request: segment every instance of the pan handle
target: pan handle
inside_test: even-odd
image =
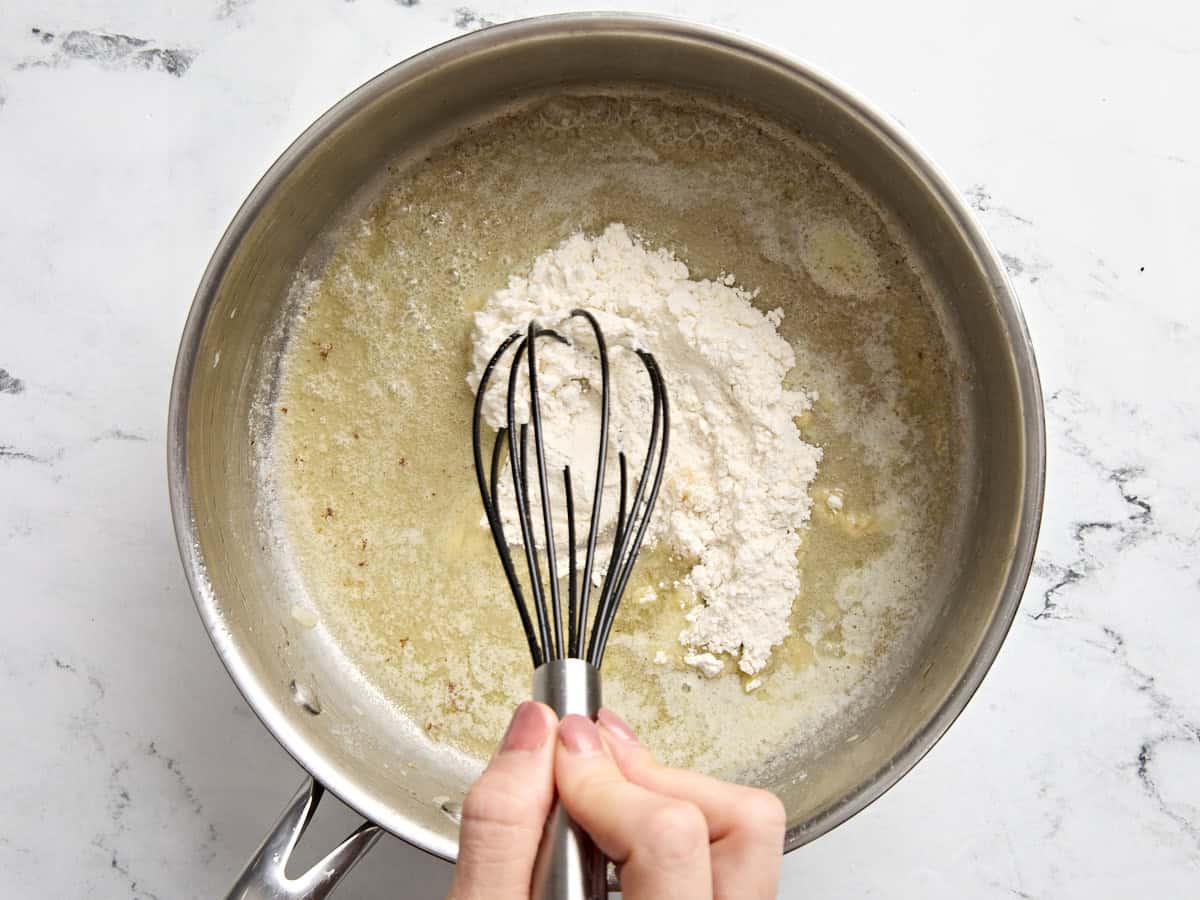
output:
[[[294,878],[287,877],[286,870],[291,855],[310,822],[324,792],[323,786],[310,777],[301,787],[237,879],[225,900],[323,900],[330,895],[340,880],[374,844],[382,833],[381,827],[366,821],[319,862],[307,871]]]

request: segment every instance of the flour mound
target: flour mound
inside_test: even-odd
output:
[[[564,561],[566,528],[560,469],[570,464],[579,522],[590,514],[600,398],[598,365],[588,327],[569,313],[579,307],[596,314],[609,344],[612,386],[610,449],[602,508],[603,538],[611,537],[618,499],[617,450],[629,456],[631,481],[640,473],[651,422],[651,400],[646,372],[630,348],[643,347],[653,352],[665,377],[671,410],[670,448],[664,482],[646,539],[647,547],[661,542],[692,565],[684,583],[699,598],[679,639],[707,674],[719,673],[711,654],[730,654],[750,676],[764,668],[774,647],[787,638],[789,614],[801,584],[796,554],[811,507],[808,491],[821,457],[820,449],[804,442],[794,420],[814,402],[809,392],[784,388],[785,376],[795,363],[793,348],[776,332],[783,311],[760,312],[750,304],[754,295],[739,287],[731,274],[719,280],[690,280],[687,266],[664,249],[648,249],[621,224],[612,224],[597,238],[578,233],[536,259],[528,277],[513,277],[475,316],[473,366],[467,382],[476,389],[485,364],[505,337],[534,320],[571,338],[571,347],[546,339],[537,344],[539,393],[546,430],[545,443],[555,515],[555,542]],[[493,428],[505,425],[509,354],[495,374],[482,411]],[[507,476],[502,479],[500,506],[508,540],[518,542],[520,533]],[[531,500],[536,510],[540,502],[535,489]]]

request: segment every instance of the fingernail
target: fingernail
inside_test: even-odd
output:
[[[589,755],[595,753],[602,752],[602,741],[596,725],[588,718],[577,715],[569,715],[562,719],[559,728],[559,738],[566,750],[573,754]]]
[[[548,730],[545,716],[533,701],[525,701],[518,706],[502,741],[501,752],[518,751],[532,751],[540,747],[546,738]]]
[[[616,737],[624,741],[637,744],[638,738],[630,726],[618,715],[605,708],[600,710],[598,717],[601,724]]]

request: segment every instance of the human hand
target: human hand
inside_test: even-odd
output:
[[[625,900],[705,900],[765,900],[776,897],[786,820],[782,803],[770,792],[722,782],[700,774],[659,765],[623,720],[609,710],[601,710],[598,725],[581,716],[566,716],[559,726],[555,776],[560,797],[570,815],[616,865]]]
[[[518,706],[497,752],[464,798],[457,863],[447,900],[529,900],[533,866],[545,822],[551,810],[554,796],[555,735],[559,721],[552,710],[546,705],[527,700]]]
[[[629,726],[609,710],[601,710],[599,725],[581,716],[568,716],[557,726],[557,741],[548,740],[555,730],[554,714],[547,708],[530,702],[519,707],[501,748],[465,800],[459,862],[448,900],[527,900],[534,861],[544,822],[551,808],[555,785],[568,812],[617,866],[625,900],[763,900],[776,896],[785,823],[783,805],[769,792],[728,784],[698,774],[660,766],[638,741]]]

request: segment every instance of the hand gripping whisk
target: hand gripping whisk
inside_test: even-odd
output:
[[[618,452],[619,500],[609,557],[593,616],[589,619],[608,447],[610,388],[608,350],[600,325],[591,313],[576,308],[570,317],[586,320],[594,337],[601,375],[600,426],[589,524],[584,547],[582,578],[578,577],[576,512],[569,464],[561,472],[566,513],[568,557],[566,625],[553,525],[551,479],[547,467],[538,385],[536,347],[539,339],[571,344],[562,334],[531,321],[526,332],[516,331],[504,340],[486,365],[477,389],[473,420],[474,463],[483,506],[528,644],[534,667],[533,696],[560,715],[579,714],[595,719],[601,705],[599,669],[619,603],[641,547],[662,482],[668,448],[669,412],[665,382],[653,356],[641,348],[635,350],[649,377],[652,405],[650,431],[642,470],[630,503],[626,453]],[[588,836],[573,823],[557,800],[545,829],[533,875],[533,900],[596,900],[606,895],[606,862]],[[493,372],[514,343],[507,388],[507,424],[499,429],[490,455],[490,467],[484,467],[482,405]],[[505,446],[527,570],[530,603],[515,566],[499,508],[499,484]],[[532,424],[534,460],[542,520],[541,554],[534,529],[529,487],[528,444]],[[527,420],[518,424],[518,389],[522,362],[526,362]],[[545,584],[541,556],[545,557]]]

